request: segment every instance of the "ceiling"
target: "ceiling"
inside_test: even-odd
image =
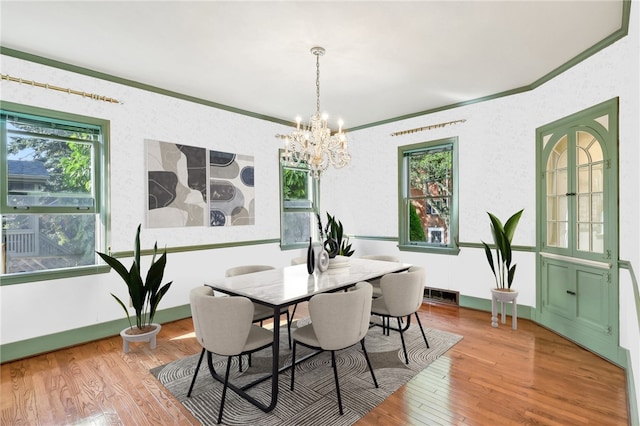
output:
[[[299,113],[305,121],[315,112],[315,57],[309,52],[312,46],[323,46],[327,52],[320,59],[321,110],[330,113],[332,128],[340,115],[348,129],[456,104],[530,86],[623,28],[623,0],[587,1],[376,1],[4,1],[0,2],[0,46],[227,106],[289,122]],[[5,66],[2,73],[12,74]]]

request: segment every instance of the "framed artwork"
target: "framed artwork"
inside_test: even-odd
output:
[[[207,226],[207,162],[206,149],[178,144],[146,139],[148,192],[147,227],[151,228],[197,226]]]
[[[209,155],[209,195],[209,226],[255,225],[254,157],[250,156],[210,150]]]

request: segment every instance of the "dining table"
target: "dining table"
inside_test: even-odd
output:
[[[366,259],[341,257],[331,261],[327,270],[321,273],[317,268],[312,275],[308,273],[307,264],[301,264],[230,277],[223,277],[206,281],[205,285],[211,287],[214,291],[233,296],[244,296],[256,303],[273,308],[273,318],[280,318],[281,311],[301,302],[307,301],[316,294],[346,290],[359,282],[379,278],[386,274],[407,271],[412,264]],[[272,374],[242,387],[229,385],[238,394],[265,412],[271,411],[277,405],[278,395],[278,374],[292,366],[279,367],[280,335],[278,324],[274,320],[272,355]],[[271,399],[268,405],[258,401],[244,390],[271,378]],[[209,367],[212,375],[218,380],[223,379],[215,373],[209,357]]]

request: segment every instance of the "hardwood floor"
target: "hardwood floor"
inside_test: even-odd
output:
[[[577,425],[628,425],[625,377],[623,370],[530,321],[519,319],[517,331],[511,330],[509,317],[506,324],[492,329],[489,313],[442,305],[424,304],[420,312],[423,325],[465,336],[463,340],[358,422],[358,426],[381,425],[505,425],[512,424]],[[118,336],[1,365],[0,425],[190,425],[199,423],[149,374],[149,369],[201,351],[194,337],[191,319],[186,319],[163,325],[156,350],[150,350],[147,344],[133,344],[130,354],[122,354],[122,339]],[[306,314],[303,306],[298,308],[296,318]]]

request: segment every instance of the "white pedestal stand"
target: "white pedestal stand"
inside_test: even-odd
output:
[[[129,350],[129,342],[150,342],[150,348],[155,350],[156,344],[156,335],[160,332],[161,328],[160,324],[153,323],[150,325],[155,326],[155,329],[145,333],[139,334],[129,334],[125,333],[129,328],[122,330],[120,334],[123,339],[123,352],[128,354]]]
[[[512,290],[505,290],[491,289],[492,299],[492,312],[491,325],[498,328],[497,304],[500,303],[501,322],[505,324],[506,311],[505,310],[505,302],[512,302],[512,328],[517,330],[517,301],[518,291]]]

